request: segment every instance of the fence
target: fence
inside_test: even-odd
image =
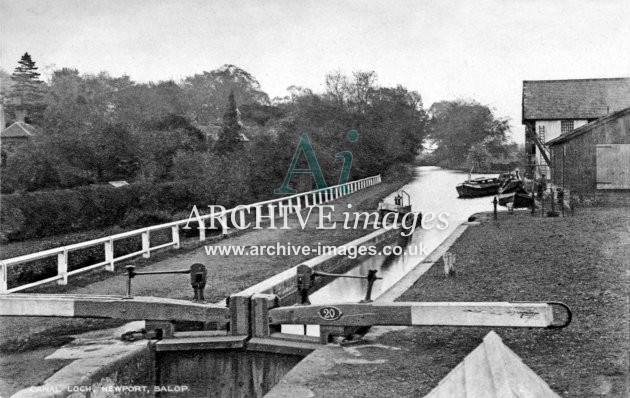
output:
[[[102,267],[111,272],[115,270],[115,262],[120,261],[141,255],[145,258],[149,258],[152,251],[171,247],[177,250],[180,246],[179,227],[190,222],[186,219],[139,229],[88,241],[7,259],[0,261],[0,294],[16,292],[55,281],[59,284],[63,285],[67,284],[68,277]],[[220,214],[201,215],[199,219],[201,223],[198,228],[200,242],[206,240],[206,229],[204,221],[214,217],[222,226],[227,217],[233,213],[237,213],[242,216],[252,208],[278,206],[280,216],[291,213],[302,208],[318,205],[347,195],[357,191],[377,184],[381,182],[381,176],[377,175],[363,179],[321,189],[237,207]],[[55,276],[11,288],[8,287],[8,271],[9,267],[37,260],[57,256],[57,272]],[[68,271],[68,255],[73,251],[103,244],[104,252],[104,261],[89,265],[72,271]],[[141,250],[115,257],[114,252],[115,241],[141,235]],[[151,246],[150,236],[152,231],[171,229],[171,241],[155,246]]]

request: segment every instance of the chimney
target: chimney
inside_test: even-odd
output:
[[[25,123],[26,111],[24,110],[16,110],[15,113],[15,121],[18,122]]]

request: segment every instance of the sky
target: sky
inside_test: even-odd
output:
[[[128,75],[137,82],[179,79],[229,64],[237,65],[256,77],[270,97],[286,95],[286,88],[291,85],[307,87],[316,92],[323,92],[325,74],[337,69],[348,75],[357,70],[375,70],[380,86],[402,85],[421,94],[426,108],[440,100],[473,99],[492,108],[496,116],[510,118],[514,142],[524,142],[521,114],[522,80],[622,77],[630,76],[630,0],[436,0],[432,1],[376,0],[98,0],[0,0],[0,67],[10,74],[24,52],[30,53],[45,78],[53,70],[65,67],[77,68],[81,73],[109,72],[113,76]]]

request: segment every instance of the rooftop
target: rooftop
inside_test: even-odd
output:
[[[0,132],[0,138],[29,138],[35,134],[36,130],[33,126],[27,123],[23,122],[15,122]]]
[[[530,80],[523,81],[523,121],[530,120],[579,119],[596,119],[625,108],[630,107],[630,78],[585,79],[557,80]]]

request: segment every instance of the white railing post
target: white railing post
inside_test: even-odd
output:
[[[172,237],[173,246],[175,249],[179,249],[180,247],[180,243],[179,226],[177,225],[175,225],[171,227]]]
[[[219,222],[221,230],[221,233],[223,237],[227,236],[227,218],[225,214],[219,217]]]
[[[149,258],[150,256],[150,234],[149,230],[144,230],[141,235],[142,241],[142,254],[143,258]]]
[[[292,200],[290,197],[288,200],[288,214],[291,214],[293,212],[292,205]]]
[[[298,213],[301,209],[301,196],[299,196],[296,198],[297,202],[297,211]]]
[[[198,220],[200,221],[198,225],[199,239],[201,241],[205,241],[206,239],[205,221],[202,219]]]
[[[105,260],[108,264],[105,264],[105,270],[112,272],[115,272],[114,261],[113,239],[109,239],[111,240],[105,242],[104,244]]]
[[[0,263],[0,294],[6,294],[8,290],[8,269],[7,271],[8,266],[4,263]]]
[[[319,191],[318,194],[318,202],[319,204],[323,203],[322,200],[322,191]]]
[[[308,208],[309,206],[308,198],[308,194],[307,194],[305,195],[304,196],[305,208]]]
[[[58,253],[58,258],[57,275],[62,276],[62,278],[56,282],[61,285],[66,285],[68,280],[68,254],[67,250],[62,250],[64,252]]]

